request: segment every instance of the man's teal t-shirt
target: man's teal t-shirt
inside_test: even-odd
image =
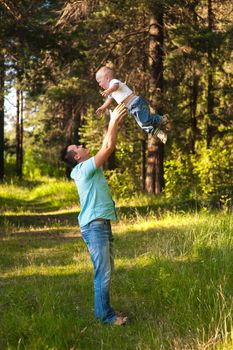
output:
[[[104,175],[102,168],[96,168],[94,157],[76,165],[73,169],[71,173],[71,178],[75,181],[78,192],[79,193],[81,210],[78,218],[80,227],[81,227],[98,218],[113,220],[117,220],[115,205],[112,199],[111,193]]]

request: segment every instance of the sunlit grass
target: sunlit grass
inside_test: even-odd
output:
[[[9,213],[12,208],[14,213],[37,212],[56,211],[62,207],[64,209],[74,207],[77,211],[78,205],[78,201],[77,192],[74,183],[71,181],[54,179],[45,177],[35,182],[34,187],[29,181],[22,185],[20,187],[18,183],[2,184],[0,187],[0,196],[2,203],[0,208],[0,212]]]
[[[3,204],[1,221],[0,248],[0,349],[94,350],[98,349],[167,350],[227,350],[233,348],[232,301],[233,279],[232,269],[233,253],[233,224],[232,213],[200,211],[186,211],[162,205],[163,200],[147,199],[143,196],[141,204],[138,198],[118,204],[120,216],[118,222],[113,224],[113,231],[115,239],[115,271],[113,276],[111,293],[113,306],[129,314],[130,322],[126,327],[115,328],[103,325],[95,320],[93,314],[93,275],[92,266],[88,252],[81,238],[76,218],[78,209],[76,190],[71,183],[46,180],[48,182],[20,188],[16,185],[0,186],[0,196]],[[46,206],[43,204],[46,197]]]

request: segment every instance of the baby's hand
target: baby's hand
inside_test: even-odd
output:
[[[103,91],[102,90],[101,94],[104,98],[105,97],[109,95],[110,93],[108,89],[107,89]]]
[[[105,112],[106,109],[102,107],[100,107],[96,110],[96,114],[99,115],[100,115]]]

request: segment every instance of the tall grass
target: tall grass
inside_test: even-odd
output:
[[[93,288],[92,283],[93,273],[89,255],[83,242],[76,221],[76,213],[78,209],[76,191],[72,183],[47,180],[44,182],[20,187],[13,184],[0,187],[2,232],[0,244],[0,349],[48,349],[53,350],[76,349],[92,350],[96,349],[173,350],[229,350],[233,348],[232,302],[233,280],[232,268],[233,254],[233,221],[231,212],[218,212],[177,210],[162,199],[157,200],[145,197],[125,202],[121,201],[119,209],[120,217],[118,222],[112,225],[115,239],[115,270],[112,282],[111,296],[113,306],[129,315],[131,321],[124,327],[104,326],[93,318]]]

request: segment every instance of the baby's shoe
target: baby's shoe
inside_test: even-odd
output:
[[[154,131],[153,135],[157,137],[165,144],[167,141],[167,135],[164,131],[159,128],[158,128]]]
[[[161,116],[161,119],[159,125],[158,124],[159,128],[160,128],[167,131],[168,130],[169,130],[171,126],[171,122],[168,114],[165,114]]]
[[[155,129],[151,132],[151,135],[155,136],[161,140],[164,144],[167,142],[167,134],[162,130],[159,127]]]

